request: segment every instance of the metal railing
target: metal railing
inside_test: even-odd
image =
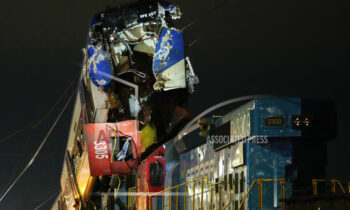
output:
[[[204,210],[203,209],[204,184],[206,184],[209,192],[210,192],[209,203],[209,210],[212,210],[213,202],[213,187],[218,186],[218,204],[219,210],[225,210],[229,206],[232,201],[231,192],[231,184],[227,182],[223,181],[218,182],[210,184],[207,177],[201,177],[196,179],[165,189],[161,191],[149,194],[149,205],[152,210],[152,199],[155,198],[154,210],[157,210],[157,198],[162,196],[162,210],[164,210],[165,206],[166,192],[169,192],[168,199],[168,204],[169,210],[171,209],[171,205],[172,191],[176,189],[176,200],[175,204],[176,206],[176,210],[179,210],[179,190],[182,186],[186,189],[191,184],[193,184],[192,191],[192,195],[188,195],[189,193],[185,189],[183,195],[184,196],[183,203],[184,210],[187,210],[187,201],[191,201],[187,198],[192,196],[192,210],[195,210],[196,183],[201,182],[200,201],[200,210]],[[244,203],[253,187],[257,182],[259,195],[258,199],[259,210],[262,210],[263,199],[262,192],[263,186],[263,182],[279,181],[281,186],[281,209],[284,210],[285,208],[285,179],[255,179],[250,186],[248,190],[244,195],[243,199],[238,207],[239,210],[243,207]],[[333,179],[328,180],[324,179],[312,179],[313,195],[318,195],[318,183],[321,182],[331,183],[331,192],[334,193],[336,192],[336,186],[338,185],[342,192],[346,193],[345,189],[339,180]],[[223,208],[221,204],[222,198],[222,184],[228,184],[229,188],[228,194],[229,200],[227,204],[225,204]],[[128,195],[128,209],[132,210],[135,203],[135,196]],[[136,191],[136,186],[128,189],[129,194]],[[348,192],[346,192],[350,194],[350,181],[348,184]]]
[[[136,192],[136,187],[133,187],[128,189],[128,193],[127,204],[128,210],[132,210],[134,205],[136,201],[135,202],[135,197],[133,193],[134,192]],[[131,195],[132,193],[132,197]]]
[[[334,193],[336,192],[336,186],[338,185],[342,192],[345,193],[347,193],[346,192],[343,186],[339,180],[335,179],[326,180],[324,179],[313,179],[312,182],[313,191],[313,195],[315,195],[315,197],[318,193],[318,182],[322,182],[331,183],[331,192]],[[350,194],[350,183],[348,183],[348,191]]]
[[[278,181],[280,182],[281,186],[281,201],[282,201],[281,205],[281,209],[283,210],[285,209],[285,205],[284,201],[285,197],[285,179],[255,179],[250,186],[248,190],[245,194],[238,208],[239,209],[241,209],[249,193],[255,184],[256,183],[258,183],[259,193],[258,202],[259,206],[259,210],[262,210],[263,205],[263,198],[262,194],[263,182]]]
[[[218,186],[218,193],[219,195],[218,200],[219,206],[218,204],[219,210],[225,210],[229,206],[232,201],[231,192],[231,184],[225,181],[221,181],[214,183],[209,182],[207,176],[188,181],[183,183],[169,188],[167,188],[161,191],[149,194],[149,205],[151,209],[153,209],[152,204],[152,199],[155,199],[154,206],[154,210],[157,210],[158,197],[161,197],[162,205],[162,210],[166,209],[165,208],[165,200],[167,195],[168,197],[168,209],[171,210],[171,205],[172,191],[176,189],[176,197],[175,195],[176,200],[175,205],[177,210],[179,209],[179,191],[180,187],[184,186],[183,200],[183,204],[184,210],[186,210],[187,206],[187,202],[190,201],[191,197],[192,196],[192,210],[195,210],[196,187],[196,183],[200,183],[201,190],[200,193],[200,210],[203,210],[204,190],[204,185],[205,183],[210,193],[210,200],[209,209],[212,210],[213,202],[213,187]],[[222,203],[222,194],[221,190],[222,188],[222,184],[228,184],[229,188],[228,194],[229,200],[222,208],[221,201]],[[192,195],[190,195],[187,192],[187,187],[190,187],[191,183],[193,185],[192,190]]]

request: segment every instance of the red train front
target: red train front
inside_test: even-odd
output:
[[[84,136],[87,142],[89,161],[91,174],[92,176],[111,175],[125,175],[131,172],[137,165],[138,160],[141,154],[142,147],[139,139],[139,133],[137,129],[136,121],[131,120],[115,123],[104,123],[84,124]]]
[[[140,196],[136,196],[136,209],[141,210],[151,209],[149,201],[149,197],[152,193],[161,191],[164,189],[165,173],[166,169],[165,158],[165,150],[163,146],[156,151],[139,165],[137,170],[138,172],[136,189]]]

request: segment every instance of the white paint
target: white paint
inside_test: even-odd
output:
[[[278,194],[277,187],[277,181],[274,181],[274,207],[277,207],[278,205],[277,192]],[[275,160],[273,160],[274,172],[274,179],[275,179],[279,178],[277,176],[277,161]]]
[[[185,88],[186,86],[185,66],[185,62],[184,59],[183,59],[160,74],[160,78],[164,79],[166,81],[157,81],[154,85],[154,89],[157,90],[163,88],[165,91],[168,90],[179,88]]]

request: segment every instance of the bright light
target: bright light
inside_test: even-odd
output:
[[[82,196],[83,196],[90,178],[90,171],[89,166],[88,157],[86,152],[83,153],[83,154],[81,163],[77,172],[77,173],[76,177],[79,190]]]

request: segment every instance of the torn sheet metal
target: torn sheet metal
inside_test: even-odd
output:
[[[108,99],[108,95],[98,87],[96,85],[91,79],[89,84],[92,98],[92,103],[95,109],[103,109],[107,108]]]
[[[133,46],[133,51],[145,53],[150,54],[154,54],[155,49],[156,47],[157,39],[157,35],[155,32],[151,32],[149,31],[151,27],[149,24],[142,23],[144,24],[139,24],[127,30],[118,33],[119,38],[125,40],[125,42],[132,46]],[[114,52],[115,50],[116,55],[120,55],[126,50],[125,46],[126,45],[122,43],[117,39],[116,38],[114,33],[110,38],[113,44]]]
[[[105,123],[107,121],[108,113],[108,109],[104,109],[98,108],[99,109],[95,109],[94,118],[95,122],[98,123]]]
[[[168,28],[164,27],[161,32],[157,46],[155,52],[153,60],[153,71],[155,75],[157,82],[153,85],[155,90],[163,89],[164,90],[168,90],[178,88],[185,88],[186,86],[185,66],[184,55],[184,42],[182,32],[173,28]]]
[[[139,139],[139,132],[135,130],[136,126],[135,125],[136,121],[130,120],[117,123],[96,123],[84,124],[84,136],[87,146],[88,155],[91,174],[92,176],[109,175],[115,174],[124,175],[130,172],[137,164],[136,158],[140,156],[141,147]],[[116,146],[123,139],[129,139],[129,138],[133,140],[123,145],[121,156],[113,157],[115,153],[121,151]],[[125,160],[117,160],[120,158]],[[124,151],[125,156],[122,155]]]
[[[157,38],[153,37],[154,38],[150,37],[148,39],[144,39],[144,41],[140,42],[134,46],[134,51],[141,52],[153,55],[155,51],[157,40]]]
[[[102,72],[107,74],[112,75],[112,68],[110,55],[104,50],[103,50],[101,45],[94,46],[89,44],[87,52],[88,56],[88,63],[89,75],[92,82],[97,86],[104,86],[108,85],[111,81],[111,79],[107,77],[100,74],[99,72]]]
[[[124,144],[121,151],[117,154],[117,160],[120,161],[122,160],[123,161],[127,158],[125,157],[132,155],[132,150],[130,149],[133,149],[129,146],[131,141],[131,138],[129,137]]]
[[[96,114],[90,118],[96,123],[113,123],[137,118],[141,127],[149,124],[155,128],[157,141],[168,138],[176,133],[182,123],[189,119],[185,117],[173,118],[176,114],[176,107],[183,107],[188,96],[187,92],[192,93],[198,80],[188,59],[185,60],[183,35],[181,31],[172,27],[175,25],[173,20],[181,17],[180,9],[176,6],[162,1],[140,1],[108,9],[95,15],[91,22],[87,44],[84,53],[83,79],[86,90],[88,102],[86,106],[90,114]],[[114,77],[105,76],[110,75]]]
[[[136,99],[134,95],[130,95],[129,102],[129,107],[131,116],[136,117],[140,111],[141,109],[141,107],[139,103],[138,99]]]
[[[186,78],[188,86],[188,90],[191,95],[194,91],[194,85],[199,83],[199,79],[197,75],[194,72],[194,70],[190,61],[190,58],[188,57],[186,57]]]
[[[169,12],[171,18],[173,19],[177,19],[181,18],[182,13],[181,12],[179,7],[168,3],[169,2],[163,2],[163,1],[159,3],[159,13],[164,15],[165,17],[165,13],[166,11]]]

